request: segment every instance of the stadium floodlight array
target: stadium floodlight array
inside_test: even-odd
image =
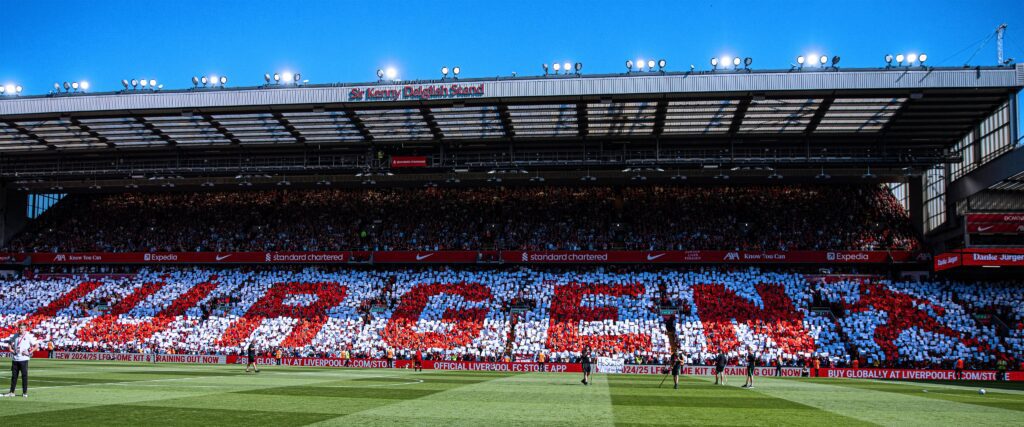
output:
[[[284,72],[264,73],[264,79],[267,86],[272,84],[277,85],[288,85],[292,84],[297,85],[308,83],[308,80],[302,80],[302,76],[301,73],[295,73],[288,71],[282,71]]]
[[[378,82],[383,82],[385,77],[392,82],[397,81],[398,73],[397,68],[389,66],[385,68],[379,68],[375,71],[378,78]]]
[[[906,53],[906,54],[885,54],[886,69],[896,66],[908,68],[917,65],[924,68],[928,58],[927,54]],[[821,68],[829,67],[837,71],[840,57],[821,54],[798,55],[790,70],[799,70],[809,63],[816,63]],[[752,57],[726,56],[709,58],[712,70],[725,69],[732,65],[734,70],[749,70],[752,63]],[[664,72],[667,65],[666,59],[652,60],[638,59],[624,61],[628,72]],[[583,66],[582,62],[567,62],[542,63],[544,75],[574,74],[580,76]],[[301,79],[301,73],[284,72],[265,73],[263,77],[267,85],[301,85],[309,82]],[[155,79],[122,79],[121,83],[125,90],[163,90],[163,84],[158,84]],[[207,88],[226,87],[227,77],[223,76],[192,76],[193,88]],[[91,85],[86,81],[54,83],[54,90],[51,94],[87,91]],[[394,66],[376,69],[378,82],[382,82],[386,79],[393,82],[398,81],[398,71]],[[13,96],[20,95],[23,89],[20,85],[7,84],[0,86],[0,96]],[[451,67],[445,66],[441,68],[442,80],[448,78],[449,72],[457,79],[462,68],[458,66]],[[689,72],[694,72],[697,68],[691,63]]]
[[[722,66],[722,70],[728,70],[730,64],[737,69],[739,68],[739,63],[740,59],[739,56],[734,57],[727,55],[725,55],[720,58],[718,57],[711,57],[711,71],[717,71],[719,66]]]
[[[203,76],[199,77],[195,76],[192,77],[193,89],[198,88],[200,83],[202,84],[203,88],[213,88],[218,86],[225,87],[228,80],[226,76],[220,76],[213,75],[209,76]]]
[[[667,61],[663,59],[657,61],[651,60],[637,59],[635,62],[631,60],[626,61],[627,72],[632,72],[635,65],[637,72],[644,72],[645,65],[648,72],[654,72],[656,71],[663,72],[666,65],[667,65]],[[655,70],[655,66],[657,66],[658,70]],[[581,67],[583,64],[577,64]]]
[[[461,72],[461,67],[459,66],[454,66],[451,70],[452,74],[456,80]],[[449,67],[445,66],[444,65],[441,69],[442,76],[442,80],[446,78],[448,78],[447,77],[449,73]]]
[[[886,64],[886,68],[892,68],[894,59],[897,64],[895,66],[903,66],[910,67],[917,63],[922,67],[925,67],[925,63],[929,57],[924,53],[919,54],[913,53],[909,53],[907,54],[896,54],[895,56],[891,54],[886,54],[884,58]]]
[[[129,90],[150,90],[154,91],[163,89],[163,84],[158,84],[155,79],[148,79],[143,78],[139,79],[122,79],[121,82],[125,91]]]
[[[791,65],[791,69],[802,70],[809,60],[811,64],[817,63],[819,67],[824,68],[829,63],[830,59],[827,55],[814,53],[807,55],[800,55],[796,57],[796,64]],[[831,59],[831,68],[835,68],[839,61],[840,56],[833,56]]]
[[[75,81],[71,82],[65,81],[62,83],[54,83],[54,94],[60,93],[62,87],[65,93],[82,91],[85,92],[90,88],[90,83],[87,81],[80,81],[82,82]]]
[[[18,96],[23,91],[23,87],[21,85],[17,85],[12,83],[5,84],[7,85],[0,86],[0,96]]]
[[[717,57],[713,57],[709,60],[712,67],[712,71],[716,71],[721,64],[723,69],[727,69],[730,64],[734,67],[735,70],[739,70],[741,64],[745,67],[743,68],[748,70],[753,61],[751,57],[747,57],[743,58],[738,56],[733,57],[726,55],[728,56]],[[690,69],[691,72],[695,70],[695,66],[691,64]],[[660,61],[658,65],[662,65]]]
[[[636,72],[643,72],[646,64],[647,72],[655,72],[654,68],[656,64],[659,72],[664,72],[664,68],[668,65],[666,59],[661,59],[656,62],[653,60],[647,60],[645,63],[643,59],[638,59],[635,63],[631,60],[626,61],[627,72],[632,72],[635,65],[637,68]],[[582,64],[576,63],[581,68]]]
[[[575,75],[580,75],[583,66],[584,65],[580,62],[571,63],[567,61],[563,63],[555,62],[550,67],[554,71],[553,75],[558,75],[560,71],[566,75],[573,71]],[[549,75],[549,65],[545,62],[542,66],[545,76]]]

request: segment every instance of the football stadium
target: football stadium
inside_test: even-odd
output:
[[[879,47],[873,60],[800,49],[780,66],[761,67],[754,57],[715,50],[697,63],[686,50],[639,57],[625,50],[615,69],[578,60],[536,61],[530,71],[485,77],[454,62],[428,64],[436,73],[416,78],[389,60],[336,82],[289,67],[250,70],[248,77],[209,72],[156,80],[154,74],[56,80],[42,89],[0,80],[0,354],[12,369],[1,377],[0,421],[18,425],[1021,425],[1024,409],[1024,150],[1019,127],[1024,68],[1007,26],[995,24],[959,54]],[[117,21],[82,40],[144,30]],[[70,57],[46,66],[101,67],[102,59]],[[247,65],[264,57],[224,57]],[[477,47],[478,40],[442,40]],[[17,44],[24,36],[0,30]]]

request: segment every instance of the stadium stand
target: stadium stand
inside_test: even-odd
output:
[[[887,189],[874,185],[789,186],[600,187],[450,188],[356,190],[274,190],[210,193],[136,193],[103,195],[71,194],[28,226],[6,249],[17,252],[127,252],[386,250],[470,250],[493,249],[551,250],[713,250],[913,250],[919,246],[906,214]]]
[[[1018,367],[1024,353],[1024,287],[1016,283],[897,282],[876,278],[836,276],[829,282],[798,272],[711,268],[695,269],[639,267],[606,268],[432,267],[400,269],[360,268],[240,268],[226,269],[172,268],[101,277],[51,276],[12,278],[0,282],[0,335],[9,336],[21,321],[29,324],[36,335],[67,351],[171,352],[197,354],[233,354],[252,341],[265,353],[280,347],[297,356],[380,357],[390,348],[405,358],[420,347],[429,358],[490,361],[512,358],[529,361],[543,351],[554,360],[572,360],[586,344],[598,354],[646,362],[663,361],[674,348],[702,362],[721,350],[736,360],[752,350],[764,359],[797,366],[816,358],[825,366],[850,366],[855,359],[861,367],[947,367],[959,357],[976,367],[991,367],[1001,358]],[[678,314],[662,314],[664,307],[672,307]]]

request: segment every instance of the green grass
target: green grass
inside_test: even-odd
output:
[[[592,386],[581,386],[578,374],[516,374],[512,373],[337,369],[267,367],[259,374],[245,374],[242,367],[40,360],[31,361],[30,398],[0,398],[0,424],[46,426],[177,425],[274,426],[321,425],[464,425],[481,426],[504,425],[543,426],[574,425],[828,425],[1023,425],[1024,388],[1017,384],[965,382],[893,382],[847,379],[758,379],[754,390],[741,389],[742,377],[731,377],[727,386],[715,386],[709,377],[683,377],[680,390],[672,390],[670,378],[660,389],[661,376],[597,375]],[[1,384],[9,384],[9,372],[5,371]],[[984,397],[976,392],[981,386],[989,391]]]

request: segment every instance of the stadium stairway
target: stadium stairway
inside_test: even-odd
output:
[[[664,316],[661,317],[663,321],[665,330],[668,337],[669,341],[670,350],[671,354],[676,354],[680,348],[678,342],[678,336],[676,333],[675,322],[676,324],[676,315],[666,317]]]
[[[506,340],[505,353],[507,355],[513,355],[515,350],[514,345],[516,337],[516,333],[515,333],[519,318],[519,313],[514,312],[510,314],[509,329],[506,334],[507,342]]]
[[[860,355],[860,350],[855,343],[851,339],[844,328],[839,327],[841,318],[845,317],[845,312],[838,307],[834,305],[826,312],[830,314],[830,316],[836,331],[840,337],[840,341],[843,345],[848,353],[854,355]]]
[[[675,326],[677,315],[674,314],[670,316],[659,316],[662,320],[663,326],[669,341],[669,349],[671,354],[677,354],[680,348]],[[659,297],[660,301],[664,302],[669,300],[666,284],[659,281],[658,286]],[[659,309],[663,307],[660,304]],[[676,308],[678,312],[679,307]]]

